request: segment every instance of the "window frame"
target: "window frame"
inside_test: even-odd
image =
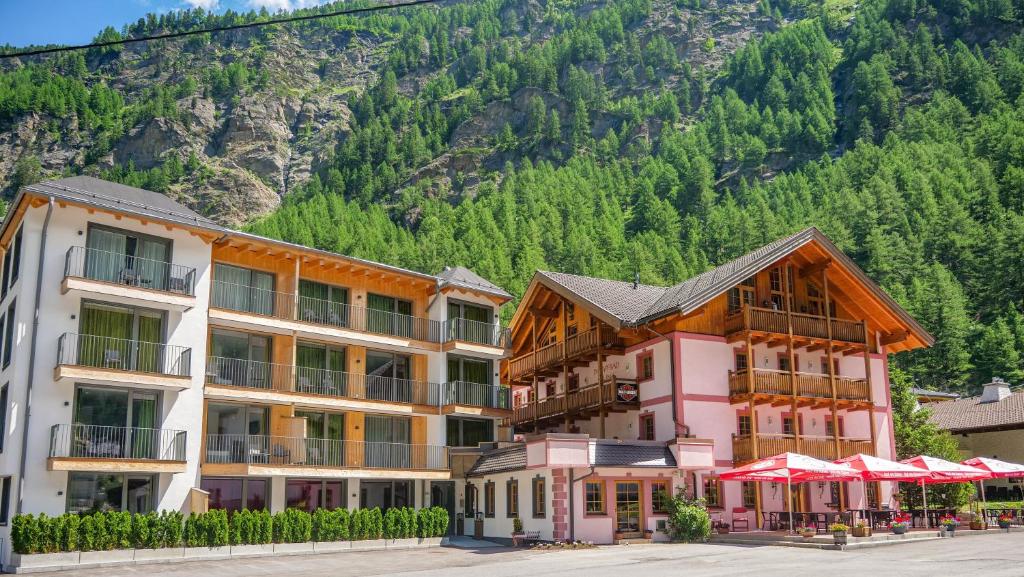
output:
[[[111,472],[103,472],[72,471],[66,476],[65,505],[65,513],[70,513],[69,507],[71,502],[72,494],[71,490],[72,477],[76,475],[111,476],[120,476],[122,480],[121,495],[121,501],[118,510],[122,512],[129,511],[128,503],[129,479],[148,478],[151,484],[150,501],[150,507],[146,512],[157,511],[158,505],[158,497],[160,494],[160,474],[155,474],[109,471]]]
[[[9,305],[6,314],[6,325],[4,326],[2,354],[2,369],[8,368],[12,361],[15,335],[17,298],[14,298]]]
[[[668,515],[669,511],[668,502],[672,496],[670,490],[670,484],[668,480],[658,479],[649,482],[650,499],[652,515]],[[659,494],[664,494],[664,497],[659,496]]]
[[[9,382],[5,382],[0,388],[0,455],[4,452],[6,445],[6,440],[8,417],[9,389]]]
[[[756,482],[750,481],[743,481],[741,484],[741,499],[742,505],[746,508],[752,508],[756,507],[756,493],[758,489]],[[752,495],[747,493],[752,490]]]
[[[607,516],[607,511],[606,484],[604,480],[599,480],[593,481],[589,480],[584,482],[584,516],[588,517],[595,516]],[[597,501],[591,501],[591,494],[590,490],[593,486],[597,488]],[[597,503],[600,507],[595,510],[591,510],[592,503]]]
[[[9,475],[7,476],[0,477],[0,526],[7,526],[10,521],[10,501],[11,487],[13,483],[13,477]]]
[[[642,383],[655,379],[655,369],[653,359],[653,350],[648,350],[641,353],[637,354],[636,358],[637,376],[637,382]],[[649,374],[645,373],[645,361],[649,361],[648,365],[650,370]]]
[[[506,518],[518,518],[519,514],[519,502],[518,479],[511,478],[506,481]]]
[[[703,495],[707,508],[712,509],[719,509],[723,508],[722,482],[720,478],[715,476],[704,477],[702,485]],[[714,499],[710,498],[712,490],[714,495]]]
[[[212,476],[201,476],[198,487],[202,487],[203,480],[220,481],[235,481],[241,479],[242,485],[240,500],[241,509],[249,509],[249,486],[252,481],[261,481],[265,483],[265,505],[263,510],[269,510],[269,502],[271,495],[271,479],[267,477],[234,477]],[[221,509],[227,511],[229,509]],[[211,510],[215,508],[211,507]]]
[[[651,441],[656,440],[655,415],[653,412],[647,412],[639,415],[638,420],[639,433],[638,440],[646,440]],[[650,434],[648,436],[648,426]]]
[[[534,519],[546,518],[546,479],[542,476],[538,475],[531,480],[532,514]]]
[[[484,516],[487,518],[495,518],[496,509],[496,484],[492,481],[486,481],[484,484]]]
[[[742,436],[749,436],[753,434],[753,425],[749,409],[745,410],[737,410],[736,415],[736,423],[737,435]],[[745,432],[743,424],[745,421],[747,425]]]

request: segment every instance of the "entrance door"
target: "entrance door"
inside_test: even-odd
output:
[[[447,531],[450,536],[455,535],[456,525],[454,521],[456,517],[455,504],[455,485],[454,481],[432,481],[430,487],[430,492],[431,506],[437,506],[444,507],[448,512],[449,519],[454,520],[449,523]]]
[[[625,538],[638,538],[642,536],[641,517],[641,485],[639,481],[619,481],[615,483],[616,493],[616,531],[622,533]]]

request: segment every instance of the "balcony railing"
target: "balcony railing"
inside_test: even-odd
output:
[[[206,438],[205,463],[286,466],[307,466],[371,469],[446,470],[449,466],[447,447],[432,445],[357,441],[311,438],[234,434],[208,434]]]
[[[598,350],[597,328],[593,328],[569,337],[564,340],[537,349],[535,353],[531,351],[510,360],[509,365],[510,378],[513,380],[536,371],[542,371],[557,368],[564,362],[593,354]],[[609,344],[604,345],[610,348]]]
[[[636,381],[613,378],[605,381],[602,386],[594,385],[540,399],[535,403],[527,403],[513,409],[513,413],[511,421],[513,425],[523,424],[548,418],[560,417],[568,414],[583,413],[597,409],[603,401],[607,405],[624,402],[618,399],[618,385],[627,384],[636,385]],[[638,394],[633,400],[626,402],[639,404]]]
[[[462,381],[444,383],[441,403],[445,405],[452,404],[500,409],[510,409],[510,387]]]
[[[190,296],[194,296],[196,272],[194,268],[161,261],[132,256],[119,252],[112,252],[79,246],[72,246],[66,252],[64,277],[77,277],[129,286],[158,290]]]
[[[810,436],[800,436],[800,453],[823,460],[833,460],[854,455],[858,453],[875,454],[870,440],[839,437],[838,455],[834,437]],[[797,452],[797,444],[795,436],[783,434],[759,434],[757,437],[758,457],[767,457],[786,452]],[[733,435],[733,458],[736,463],[741,463],[753,460],[753,437],[749,435]]]
[[[501,325],[476,321],[465,319],[457,318],[444,321],[442,331],[445,341],[461,341],[486,345],[496,347],[507,348],[510,344],[510,329]]]
[[[788,334],[787,313],[784,311],[747,305],[740,310],[727,315],[725,322],[725,331],[727,335],[745,331],[751,331],[782,334]],[[824,339],[830,337],[827,317],[799,313],[791,313],[794,336]],[[832,340],[861,344],[865,343],[865,334],[863,322],[832,318],[831,323]]]
[[[786,371],[767,369],[753,369],[753,394],[791,396],[795,393],[798,397],[819,398],[832,398],[831,384],[828,375],[813,373],[796,373],[797,391],[793,389],[794,382],[790,373]],[[868,385],[865,379],[836,376],[836,398],[844,400],[868,400]],[[749,394],[750,390],[747,369],[735,372],[729,371],[729,391],[731,396]]]
[[[416,340],[441,343],[441,325],[440,321],[370,308],[356,306],[320,299],[262,289],[214,280],[212,284],[211,303],[213,307],[290,320],[296,320],[324,326],[331,326],[378,334],[403,337]]]
[[[348,398],[428,405],[441,405],[443,385],[422,381],[335,371],[326,369],[211,356],[207,360],[206,384],[222,385]]]
[[[94,335],[83,335],[65,332],[58,340],[58,366],[63,365],[81,366],[137,372],[159,374],[178,377],[187,377],[191,375],[191,349],[179,346]]]
[[[74,424],[58,424],[51,427],[49,457],[58,458],[185,461],[186,432],[177,430]]]

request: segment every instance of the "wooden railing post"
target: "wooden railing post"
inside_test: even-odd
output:
[[[531,312],[532,322],[531,338],[532,340],[532,359],[533,365],[532,370],[533,408],[533,433],[539,432],[538,427],[538,409],[539,393],[537,379],[537,315]]]
[[[831,388],[831,413],[832,417],[835,454],[834,458],[838,459],[843,457],[840,445],[840,437],[839,424],[837,414],[837,388],[836,377],[834,367],[834,355],[832,339],[833,337],[831,312],[829,302],[829,285],[827,273],[827,267],[822,272],[824,304],[826,319],[828,342],[826,343],[828,370],[829,379]]]
[[[603,386],[604,382],[603,359],[603,352],[601,326],[601,321],[598,320],[596,326],[597,350],[597,371],[599,387],[599,395],[600,403],[599,407],[600,423],[600,438],[604,439],[606,436],[605,399]]]

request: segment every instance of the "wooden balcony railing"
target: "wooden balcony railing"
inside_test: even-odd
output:
[[[536,354],[532,351],[509,360],[509,377],[514,380],[525,375],[531,374],[535,371],[542,371],[557,367],[565,361],[577,359],[596,352],[598,348],[598,337],[596,327],[569,337],[564,340],[537,349]]]
[[[622,402],[617,399],[617,392],[618,386],[624,383],[636,384],[636,381],[613,378],[605,381],[602,386],[592,385],[568,393],[564,393],[541,399],[535,404],[530,403],[514,408],[510,423],[514,425],[533,423],[535,414],[537,420],[587,412],[599,408],[603,397],[606,405]],[[639,397],[633,402],[639,403]]]
[[[788,334],[789,328],[786,311],[751,306],[747,305],[742,309],[728,315],[725,320],[725,335],[748,331],[783,334]],[[827,339],[829,335],[828,319],[826,317],[799,313],[791,313],[794,336],[821,339]],[[831,319],[833,340],[859,344],[865,342],[864,322],[841,319]]]
[[[840,437],[838,451],[834,437],[810,436],[800,436],[800,453],[805,455],[824,460],[833,460],[850,456],[858,453],[875,454],[870,440]],[[786,452],[797,452],[797,441],[795,436],[782,434],[759,434],[756,438],[759,458],[768,457]],[[733,461],[738,464],[750,461],[754,459],[753,447],[754,439],[751,435],[733,435]]]
[[[792,375],[787,371],[768,369],[754,369],[754,394],[789,396],[794,395]],[[796,373],[797,396],[802,397],[831,399],[833,394],[828,374]],[[867,380],[836,376],[836,399],[865,401],[869,400]],[[750,393],[747,370],[729,372],[729,391],[731,397]]]

